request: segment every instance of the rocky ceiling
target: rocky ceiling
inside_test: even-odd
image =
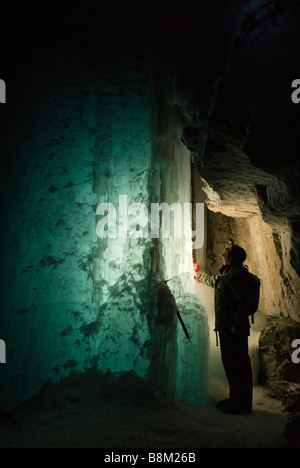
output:
[[[229,202],[225,182],[233,176],[237,190],[245,181],[245,174],[241,178],[241,172],[249,172],[249,164],[254,167],[251,188],[257,195],[259,206],[266,215],[285,210],[296,230],[300,230],[297,205],[300,196],[298,184],[299,166],[299,140],[297,136],[299,125],[299,108],[291,103],[291,85],[300,66],[300,30],[299,26],[300,6],[297,0],[212,0],[208,2],[203,0],[142,0],[80,0],[26,1],[13,0],[1,3],[2,29],[0,35],[3,66],[12,79],[34,63],[37,68],[53,56],[67,53],[91,55],[94,60],[108,54],[116,61],[116,56],[140,56],[146,60],[161,56],[172,62],[171,72],[176,90],[177,100],[185,122],[183,140],[190,150],[197,155],[199,167],[203,176],[222,199]],[[244,212],[252,211],[258,208],[250,205]]]
[[[288,223],[291,228],[294,245],[292,258],[295,269],[300,272],[299,250],[300,246],[299,179],[299,144],[300,107],[291,102],[291,84],[300,69],[300,3],[295,0],[195,0],[122,0],[26,1],[11,0],[1,3],[2,30],[0,34],[2,63],[10,86],[11,99],[21,91],[21,76],[34,68],[38,71],[46,62],[68,54],[89,56],[100,67],[103,55],[111,57],[112,66],[116,66],[118,60],[128,57],[127,66],[135,67],[160,60],[169,62],[169,79],[173,87],[172,105],[177,105],[181,113],[184,128],[182,140],[196,157],[209,209],[228,215],[247,217],[261,212],[263,218],[277,230]],[[7,122],[1,121],[4,130]]]
[[[263,218],[274,230],[281,231],[290,225],[293,240],[292,263],[299,274],[300,268],[298,253],[299,249],[299,201],[300,107],[292,103],[291,97],[292,91],[291,85],[300,68],[300,4],[294,1],[266,1],[238,2],[230,1],[210,17],[210,24],[215,26],[208,29],[194,57],[187,57],[184,73],[178,75],[178,88],[184,90],[182,112],[186,125],[182,140],[196,156],[209,208],[229,216],[247,217],[261,213]],[[196,70],[188,85],[186,69]]]

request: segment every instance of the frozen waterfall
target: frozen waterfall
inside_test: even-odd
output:
[[[23,167],[22,171],[12,173],[10,182],[12,189],[5,202],[5,231],[2,235],[5,270],[1,286],[3,298],[1,320],[2,337],[7,345],[7,366],[0,369],[2,386],[1,405],[8,409],[32,396],[50,379],[57,382],[74,371],[82,372],[92,367],[111,372],[134,370],[141,378],[148,379],[157,395],[174,398],[193,405],[205,402],[207,387],[208,329],[206,314],[195,293],[192,262],[193,254],[192,240],[185,238],[153,238],[145,235],[145,226],[140,225],[133,238],[126,234],[125,226],[116,225],[116,231],[100,238],[95,229],[101,219],[97,207],[109,204],[119,210],[120,196],[127,196],[128,206],[147,206],[149,215],[151,203],[191,203],[191,173],[190,154],[180,141],[181,128],[176,116],[176,107],[163,100],[158,101],[157,94],[162,84],[159,79],[145,80],[142,72],[123,68],[116,74],[109,65],[96,71],[76,62],[56,68],[50,87],[40,87],[28,112],[28,122],[34,131],[28,135],[20,127],[18,140],[12,135],[8,146],[16,163]],[[190,344],[175,316],[178,307],[191,337]],[[173,279],[165,286],[156,286],[167,279]],[[22,220],[22,231],[15,220]],[[137,208],[135,216],[142,220]]]

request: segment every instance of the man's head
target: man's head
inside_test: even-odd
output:
[[[237,245],[233,244],[231,246],[226,248],[222,255],[223,259],[225,265],[231,264],[242,265],[246,259],[247,257],[245,250],[241,247]]]

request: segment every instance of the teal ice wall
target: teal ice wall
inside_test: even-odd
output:
[[[154,154],[157,150],[153,128],[153,93],[148,64],[132,58],[129,66],[128,59],[119,59],[117,67],[109,61],[91,66],[88,60],[55,61],[55,67],[39,70],[37,77],[27,76],[24,82],[23,111],[13,113],[13,129],[6,139],[5,150],[12,161],[7,181],[8,193],[3,203],[2,262],[0,336],[7,344],[7,364],[0,366],[1,407],[9,409],[35,394],[47,380],[59,381],[73,371],[83,371],[95,366],[103,371],[119,372],[133,370],[142,377],[153,377],[164,367],[168,376],[160,376],[163,388],[172,388],[165,394],[189,402],[201,402],[203,394],[203,384],[199,385],[199,377],[205,379],[205,345],[206,327],[204,310],[194,301],[187,319],[193,329],[191,333],[194,338],[193,349],[188,348],[181,330],[171,331],[173,343],[164,342],[166,334],[162,328],[157,336],[157,291],[154,283],[166,275],[192,274],[192,253],[180,242],[165,244],[150,238],[99,239],[96,234],[98,204],[109,202],[118,207],[119,195],[128,195],[128,204],[142,203],[149,207],[151,202],[189,202],[190,188],[189,158],[187,149],[171,150],[181,142],[176,129],[176,144],[166,142],[167,154]],[[171,296],[160,305],[168,308],[173,301]],[[198,393],[196,397],[189,395],[189,388]],[[186,279],[177,291],[185,289]],[[187,171],[183,178],[181,171]]]
[[[139,201],[148,202],[147,184],[148,170],[151,160],[151,106],[149,82],[144,78],[143,73],[125,72],[120,63],[117,74],[102,67],[97,74],[76,62],[68,65],[63,63],[48,75],[47,70],[39,74],[39,85],[32,93],[22,117],[15,114],[14,132],[7,141],[7,149],[11,154],[13,168],[10,174],[9,194],[6,201],[2,247],[1,316],[1,337],[7,344],[7,365],[1,367],[1,406],[9,408],[31,396],[49,379],[59,380],[74,370],[81,371],[94,365],[104,370],[121,371],[134,368],[138,374],[144,375],[147,364],[146,354],[141,351],[149,337],[146,316],[140,313],[142,292],[149,267],[149,258],[144,258],[149,242],[134,240],[100,240],[96,235],[96,206],[104,201],[117,202],[119,194],[129,194],[129,202]],[[28,77],[28,93],[31,87]]]

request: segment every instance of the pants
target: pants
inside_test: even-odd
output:
[[[223,364],[230,389],[230,395],[229,397],[233,404],[240,408],[252,410],[253,386],[252,368],[248,350],[248,336],[239,336],[228,331],[219,332],[222,360]]]

